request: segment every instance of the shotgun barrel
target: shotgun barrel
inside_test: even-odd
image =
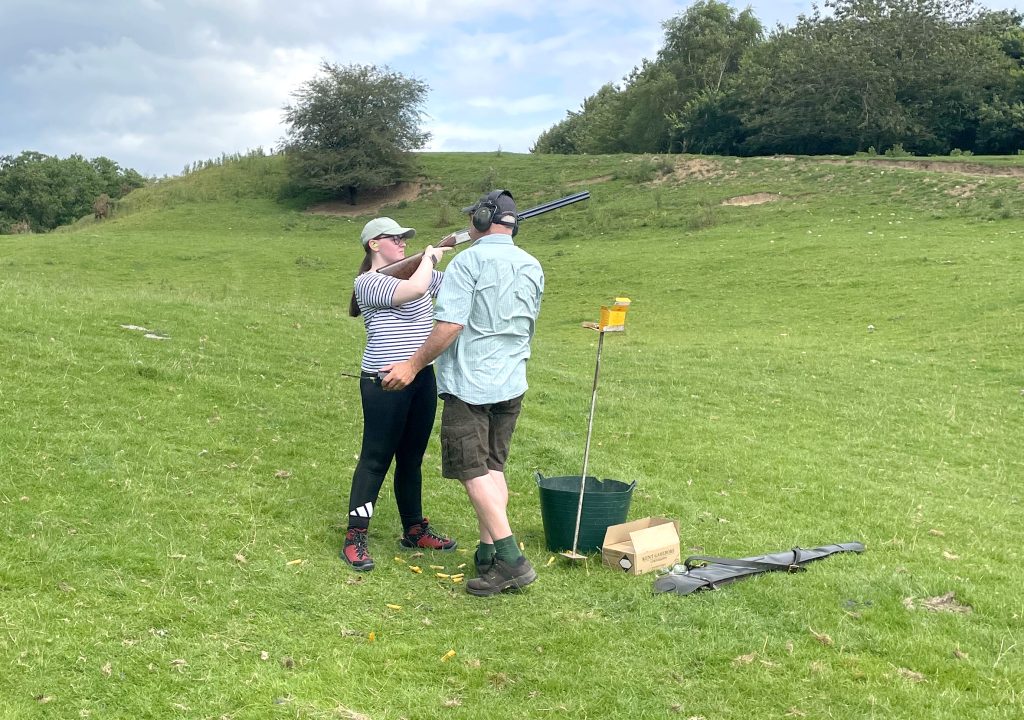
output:
[[[518,218],[520,221],[591,198],[589,191],[582,191],[577,193],[553,200],[517,213]],[[415,271],[421,261],[423,252],[421,252],[380,268],[376,271],[378,272],[401,279],[408,279]],[[470,241],[468,230],[463,229],[446,237],[436,244],[435,247],[452,247]]]
[[[526,210],[518,214],[519,221],[532,217],[576,203],[583,200],[589,199],[590,195],[589,191],[583,191],[578,193],[544,203],[535,207]]]

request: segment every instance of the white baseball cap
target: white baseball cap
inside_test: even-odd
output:
[[[380,217],[372,220],[367,223],[362,230],[360,238],[362,246],[366,248],[370,240],[383,235],[399,236],[408,239],[414,237],[416,233],[415,229],[402,227],[394,220],[388,217]]]

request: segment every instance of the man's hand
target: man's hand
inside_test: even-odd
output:
[[[402,390],[413,382],[418,372],[413,364],[408,360],[398,363],[386,365],[379,370],[379,373],[386,373],[381,382],[383,390],[392,391]]]
[[[431,333],[421,347],[406,361],[383,366],[378,372],[384,374],[381,381],[382,389],[390,391],[402,390],[413,382],[419,371],[426,367],[436,359],[441,353],[453,343],[463,329],[463,325],[444,321],[437,321]]]

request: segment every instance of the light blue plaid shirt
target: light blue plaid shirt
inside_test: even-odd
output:
[[[455,256],[445,269],[444,278],[435,306],[435,320],[459,324],[464,328],[455,341],[435,360],[438,392],[451,394],[472,405],[492,404],[517,397],[527,391],[526,366],[544,287],[544,273],[538,261],[513,243],[508,235],[496,234],[482,237],[467,249]]]

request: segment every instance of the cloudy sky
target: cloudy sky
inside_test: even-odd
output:
[[[258,147],[275,148],[283,137],[282,108],[301,84],[314,76],[321,61],[382,65],[424,81],[430,88],[423,126],[433,134],[428,150],[526,152],[540,133],[564,117],[605,82],[617,82],[645,57],[653,59],[663,40],[661,22],[684,11],[693,0],[503,0],[290,0],[0,0],[0,156],[33,150],[53,155],[105,156],[149,176],[176,175],[191,162]],[[811,0],[760,0],[748,3],[765,26],[792,25],[799,13],[811,11]],[[985,2],[988,7],[1013,7],[1014,0]]]

